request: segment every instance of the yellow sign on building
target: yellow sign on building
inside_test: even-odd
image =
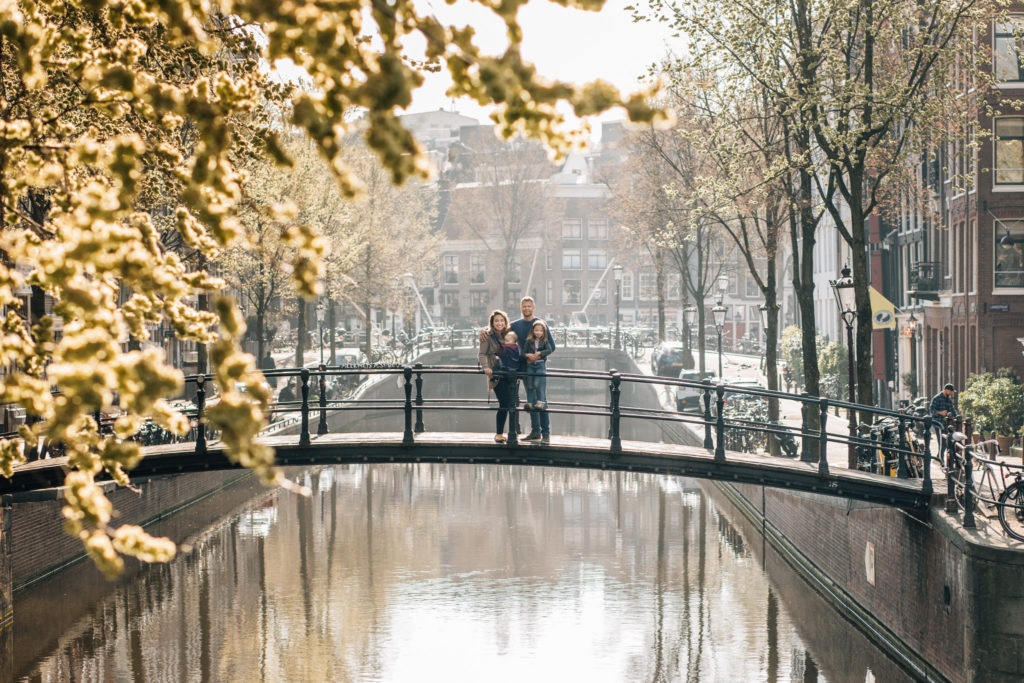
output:
[[[869,291],[872,313],[873,329],[893,329],[896,327],[895,314],[895,308],[893,304],[873,287],[869,287]]]

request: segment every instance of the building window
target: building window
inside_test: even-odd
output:
[[[582,227],[580,219],[564,220],[562,226],[562,240],[578,240],[582,239]]]
[[[1020,56],[1021,41],[1019,37],[1024,26],[1024,17],[1018,16],[1012,16],[1007,23],[995,22],[995,62],[994,67],[997,80],[1003,82],[1024,81],[1024,72],[1021,67]]]
[[[489,302],[489,293],[484,290],[471,291],[470,308],[470,316],[475,319],[482,319],[488,315]]]
[[[738,275],[728,275],[729,286],[728,289],[728,294],[733,297],[738,297]]]
[[[639,275],[639,300],[652,300],[657,298],[657,281],[655,273],[651,272],[641,272]]]
[[[549,280],[545,284],[545,305],[549,306],[554,305],[553,294],[553,282]]]
[[[508,282],[517,284],[521,282],[521,266],[518,260],[513,260],[508,267]]]
[[[667,275],[667,300],[672,301],[677,301],[681,298],[680,285],[680,277],[679,273],[671,273]]]
[[[458,263],[459,259],[458,255],[443,255],[444,284],[458,284]]]
[[[564,280],[563,285],[563,303],[579,305],[581,302],[581,280]]]
[[[745,296],[748,298],[754,298],[760,296],[760,291],[756,281],[752,275],[748,274],[745,280]]]
[[[600,305],[608,304],[609,299],[608,294],[608,279],[606,278],[597,285],[595,286],[593,294],[592,303]]]
[[[587,266],[589,270],[603,270],[607,264],[607,258],[605,250],[601,249],[590,249],[587,253]]]
[[[588,236],[590,240],[608,240],[608,230],[606,220],[600,219],[592,219],[588,221]]]
[[[442,292],[442,304],[445,316],[450,318],[459,316],[459,296],[458,292]]]
[[[1024,117],[1006,117],[995,120],[994,160],[995,184],[1024,184]]]
[[[998,288],[1024,288],[1024,220],[1000,220],[995,222],[995,253],[994,286]],[[1015,243],[1007,249],[999,244],[1001,238],[1008,232],[1015,239]]]
[[[510,289],[508,292],[508,296],[505,305],[507,310],[514,310],[519,307],[521,296],[521,290],[517,289]]]
[[[563,270],[581,270],[581,249],[564,249],[562,253],[563,257],[562,266]]]
[[[550,272],[553,268],[553,256],[551,251],[547,250],[544,255],[545,261],[545,270]]]
[[[621,287],[621,299],[623,300],[632,301],[634,297],[633,286],[633,273],[625,270],[622,274]]]
[[[470,256],[470,284],[481,284],[485,283],[485,275],[484,256],[475,254]]]

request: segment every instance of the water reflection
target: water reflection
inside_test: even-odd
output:
[[[865,680],[873,671],[895,672],[890,664],[862,638],[820,643],[800,628],[805,604],[797,594],[795,618],[773,589],[741,533],[688,480],[621,473],[490,466],[400,465],[337,467],[302,474],[314,495],[303,499],[280,492],[265,494],[193,540],[190,552],[169,565],[148,567],[85,610],[41,655],[15,669],[21,680],[408,681],[438,678],[451,681],[554,679],[602,681]],[[829,666],[833,648],[860,650]],[[74,591],[57,582],[49,590],[63,590],[62,600],[73,600]],[[15,604],[15,621],[27,619],[23,602]]]

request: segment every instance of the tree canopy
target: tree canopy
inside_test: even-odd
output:
[[[446,26],[405,0],[270,2],[258,0],[1,0],[0,5],[0,221],[3,225],[0,268],[0,305],[5,307],[0,357],[8,370],[0,386],[0,402],[23,405],[31,418],[18,437],[0,441],[0,469],[8,475],[40,438],[64,443],[71,467],[64,514],[69,532],[81,538],[89,554],[109,575],[119,571],[124,553],[152,562],[173,556],[173,545],[127,525],[114,528],[112,507],[95,482],[104,471],[123,484],[140,451],[129,438],[147,418],[181,434],[190,425],[166,400],[180,392],[183,378],[156,347],[124,351],[125,341],[146,342],[155,324],[170,324],[178,338],[209,345],[210,369],[220,397],[207,416],[235,460],[255,469],[266,482],[287,483],[273,466],[273,451],[255,440],[266,419],[271,394],[251,357],[240,350],[245,325],[236,303],[203,267],[228,248],[253,243],[252,224],[239,218],[250,170],[262,156],[286,166],[293,163],[281,134],[293,127],[303,131],[349,198],[363,187],[345,142],[355,129],[354,111],[363,112],[363,139],[396,182],[428,175],[422,150],[397,117],[423,79],[418,69],[447,69],[453,80],[449,94],[498,105],[494,118],[504,137],[521,131],[563,152],[573,140],[558,131],[563,118],[555,106],[564,101],[580,116],[622,104],[634,120],[651,121],[659,116],[642,92],[625,98],[605,82],[580,86],[543,79],[521,56],[517,11],[524,2],[484,3],[506,23],[510,47],[501,55],[483,55],[473,43],[473,29]],[[294,287],[306,297],[319,294],[328,239],[314,226],[297,219],[285,202],[276,202],[260,209],[280,224]],[[272,79],[268,65],[288,57],[309,76],[303,89]],[[414,63],[403,57],[403,44],[414,34],[427,43],[426,62]],[[111,433],[101,433],[93,414],[114,408],[115,395],[120,413]],[[31,303],[48,294],[55,302],[52,314],[24,304],[17,292],[32,288]],[[562,4],[596,10],[601,0],[568,0]],[[191,302],[220,291],[210,312]]]

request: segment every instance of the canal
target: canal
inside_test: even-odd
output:
[[[702,486],[688,479],[623,473],[484,465],[382,465],[338,467],[291,473],[314,490],[309,498],[253,487],[240,500],[227,496],[201,528],[181,529],[195,511],[182,513],[152,529],[184,538],[181,554],[171,564],[136,567],[120,582],[106,585],[86,563],[15,593],[13,674],[20,681],[680,681],[899,681],[912,679],[819,599],[751,529],[714,506]]]

